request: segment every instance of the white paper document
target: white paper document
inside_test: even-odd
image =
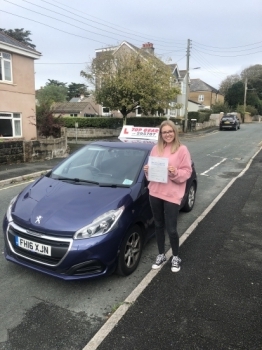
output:
[[[151,181],[165,183],[169,182],[168,181],[168,158],[157,157],[149,156],[148,167],[149,165],[148,172],[148,180]]]

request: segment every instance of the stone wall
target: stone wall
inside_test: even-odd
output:
[[[87,128],[83,129],[77,128],[67,128],[67,137],[70,139],[90,139],[108,137],[117,137],[120,135],[121,129],[113,129]]]
[[[26,141],[22,140],[17,141],[11,140],[4,141],[0,142],[0,164],[6,164],[26,162],[31,162],[48,159],[52,159],[58,157],[65,157],[68,153],[66,129],[67,128],[63,128],[60,138],[52,139],[54,138],[40,138],[37,140]]]
[[[210,128],[216,126],[216,121],[214,120],[210,120],[202,123],[196,123],[196,130],[201,130],[206,128]]]
[[[24,141],[20,140],[22,141],[1,141],[0,144],[0,164],[7,164],[23,162],[24,160]]]
[[[26,162],[30,162],[42,160],[47,159],[51,159],[65,156],[67,153],[67,141],[66,137],[60,137],[62,138],[50,139],[41,139],[34,141],[24,141],[24,161]]]

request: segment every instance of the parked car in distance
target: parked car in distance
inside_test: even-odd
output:
[[[239,118],[235,115],[227,114],[229,115],[224,115],[221,119],[219,127],[219,130],[229,129],[237,131],[239,128],[240,130],[240,122]]]
[[[5,243],[5,256],[7,260],[43,273],[66,280],[83,279],[89,279],[110,274],[115,271],[124,276],[131,274],[138,266],[143,246],[154,233],[154,221],[149,203],[148,182],[144,174],[143,167],[147,162],[153,143],[134,142],[130,143],[102,141],[96,141],[81,148],[55,167],[45,175],[28,185],[21,193],[11,200],[3,221],[3,228]],[[191,211],[195,202],[197,186],[197,178],[193,162],[193,170],[191,178],[187,182],[185,195],[181,204],[181,210]]]

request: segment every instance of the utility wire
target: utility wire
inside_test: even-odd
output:
[[[101,25],[118,31],[119,33],[119,29],[116,28],[122,28],[125,30],[127,29],[123,27],[115,24],[109,23],[111,22],[106,22],[107,23],[111,24],[111,26],[109,26],[103,23],[95,21],[93,21],[89,19],[89,21],[100,24]],[[129,32],[123,31],[121,32],[125,33],[141,37],[141,38],[145,38],[144,33],[142,37],[141,34],[135,31]],[[76,14],[71,11],[66,10],[61,7],[58,6],[45,0],[40,0],[43,2],[47,3],[51,5],[59,8],[65,11],[73,14]],[[83,14],[83,12],[71,7],[60,3],[61,2],[56,1],[56,5],[57,3],[67,8],[73,9],[73,10],[82,14]],[[165,41],[161,38],[157,39],[157,37],[153,39],[155,40],[153,41],[160,41],[164,43],[165,43]],[[100,19],[94,16],[84,13],[86,15],[93,18],[100,20]],[[176,40],[176,42],[183,42],[186,40],[182,40]],[[76,15],[85,19],[87,18],[77,14]],[[166,42],[166,43],[170,44],[170,42]],[[132,34],[132,32],[135,33],[137,34]],[[106,21],[103,20],[104,23]]]
[[[260,51],[249,53],[245,54],[233,55],[218,55],[210,53],[205,52],[195,49],[197,51],[203,53],[207,55],[219,57],[231,57],[231,58],[235,57],[246,56],[256,54],[262,52],[262,50]]]
[[[18,14],[9,13],[11,12],[5,11],[0,9],[1,12],[5,13],[21,18],[37,23],[48,27],[64,33],[68,34],[72,36],[79,37],[83,39],[84,39],[96,42],[109,46],[111,45],[108,43],[103,42],[93,39],[79,35],[68,32],[54,27],[29,18],[17,15]]]
[[[90,33],[96,35],[108,38],[116,41],[120,40],[115,37],[107,36],[109,35],[99,33],[82,28],[67,21],[62,20],[55,17],[49,16],[40,12],[32,10],[26,7],[19,5],[7,0],[3,0],[15,6],[22,8],[26,10],[37,14],[60,22],[82,30]],[[102,29],[99,28],[86,23],[82,21],[79,21],[79,18],[75,19],[71,17],[52,10],[46,8],[32,3],[30,1],[24,0],[23,1],[25,2],[40,8],[46,10],[64,17],[77,22],[88,26],[104,32],[119,36],[123,34],[120,33],[120,34],[112,32],[108,32],[108,30]],[[167,47],[167,45],[165,45],[157,44],[160,46]],[[126,37],[129,39],[133,40],[133,38],[131,37]],[[85,17],[79,16],[83,18]],[[172,44],[173,48],[174,44]]]
[[[232,49],[245,47],[254,45],[261,44],[262,42],[262,41],[250,44],[240,46],[232,47],[218,47],[210,46],[196,42],[194,40],[194,44],[211,48],[216,48],[224,50],[227,50]]]

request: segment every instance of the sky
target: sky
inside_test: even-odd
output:
[[[186,55],[188,40],[190,40],[190,49],[189,70],[191,79],[198,78],[217,89],[222,81],[227,77],[234,74],[240,74],[242,70],[256,64],[262,64],[262,0],[222,0],[218,1],[208,0],[105,0],[0,0],[0,28],[8,29],[23,28],[31,32],[30,39],[42,56],[39,60],[35,60],[35,89],[45,86],[49,78],[66,83],[83,83],[88,85],[87,81],[80,75],[80,71],[85,69],[95,56],[95,50],[118,45],[125,40],[140,48],[146,42],[154,43],[155,55],[167,63],[176,63],[181,71],[186,69]]]

